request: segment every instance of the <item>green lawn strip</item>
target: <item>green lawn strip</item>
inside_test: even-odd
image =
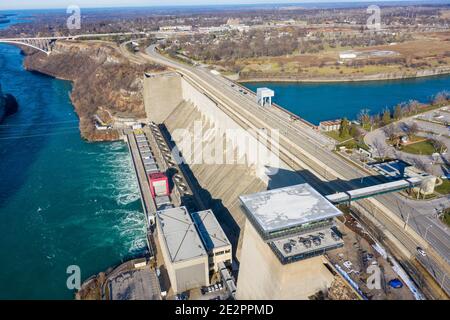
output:
[[[431,142],[432,141],[426,140],[410,144],[402,147],[401,151],[412,154],[421,155],[431,155],[437,151]]]
[[[354,138],[350,135],[346,135],[342,137],[340,136],[338,131],[327,131],[323,133],[327,134],[326,135],[339,142],[343,142],[347,140],[353,139]]]
[[[442,184],[438,186],[436,186],[435,191],[443,195],[450,194],[450,181],[447,179],[442,179]]]

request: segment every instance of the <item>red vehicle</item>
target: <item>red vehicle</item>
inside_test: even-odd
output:
[[[167,177],[164,173],[159,172],[157,173],[152,173],[148,175],[150,187],[150,190],[153,198],[157,197],[158,196],[167,196],[170,194],[168,178]]]

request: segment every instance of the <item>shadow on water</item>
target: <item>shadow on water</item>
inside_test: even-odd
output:
[[[20,110],[27,106],[20,102],[22,99],[18,96],[19,104],[19,109],[18,113],[6,119],[0,126],[0,197],[0,208],[19,190],[22,188],[27,179],[28,171],[38,157],[41,150],[43,150],[48,142],[51,129],[39,129],[37,133],[33,128],[32,123],[28,123],[28,126],[15,126],[15,123],[24,123],[20,120],[27,117],[26,111]],[[45,115],[41,114],[34,117],[33,121],[40,121],[45,119]]]
[[[5,119],[0,125],[0,208],[19,190],[24,186],[30,168],[55,134],[59,134],[67,130],[67,120],[78,121],[75,117],[59,110],[59,105],[67,100],[67,96],[60,95],[61,89],[71,90],[70,84],[40,73],[25,71],[22,66],[23,58],[20,54],[21,50],[15,47],[7,45],[0,45],[0,80],[4,93],[9,93],[15,97],[19,105],[18,112]],[[77,126],[77,123],[71,123],[70,126]]]

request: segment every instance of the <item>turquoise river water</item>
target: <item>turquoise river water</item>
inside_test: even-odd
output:
[[[4,91],[13,94],[19,101],[19,113],[7,118],[0,126],[0,221],[0,299],[22,298],[27,299],[72,299],[74,294],[66,287],[66,268],[70,265],[79,265],[82,279],[118,263],[122,260],[143,252],[145,248],[145,217],[142,211],[137,183],[126,144],[121,142],[107,143],[88,143],[79,138],[78,119],[69,98],[71,83],[23,70],[20,50],[12,46],[0,45],[0,81]]]
[[[254,91],[259,87],[268,87],[275,91],[275,97],[273,101],[295,114],[317,125],[321,121],[346,117],[350,119],[357,119],[358,113],[363,109],[369,109],[371,113],[377,113],[386,108],[391,108],[399,103],[414,99],[424,103],[429,102],[433,95],[441,91],[450,90],[450,74],[441,76],[399,80],[356,82],[328,83],[276,83],[272,82],[254,83],[246,83],[245,86]]]
[[[19,112],[8,118],[0,126],[0,299],[24,298],[29,299],[73,299],[73,292],[66,287],[66,268],[70,265],[79,265],[82,280],[123,260],[141,253],[145,248],[145,218],[140,204],[138,187],[126,145],[120,142],[108,143],[87,143],[80,138],[77,118],[69,98],[71,83],[26,71],[22,67],[23,58],[20,54],[20,50],[12,46],[0,45],[0,81],[5,92],[13,94],[19,101]],[[331,84],[283,84],[269,83],[247,84],[252,90],[265,85],[276,91],[275,101],[289,110],[312,122],[346,116],[354,119],[361,108],[367,107],[374,113],[408,99],[417,99],[425,102],[436,92],[450,89],[450,75],[412,80]],[[12,18],[12,23],[21,22],[21,16]]]

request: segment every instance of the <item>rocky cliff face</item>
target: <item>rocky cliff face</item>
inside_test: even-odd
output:
[[[109,140],[114,140],[118,138],[118,133],[113,130],[96,131],[93,117],[100,110],[109,112],[112,116],[123,117],[145,117],[143,101],[143,72],[153,72],[164,69],[160,66],[148,64],[144,65],[133,64],[123,57],[115,44],[104,42],[71,42],[58,42],[52,54],[48,56],[42,53],[25,49],[26,57],[24,65],[27,70],[36,71],[59,78],[72,81],[74,86],[70,96],[80,120],[80,130],[83,137],[90,141]]]
[[[8,116],[15,113],[18,109],[18,104],[16,100],[12,95],[8,94],[3,94],[2,89],[0,84],[0,123]]]

